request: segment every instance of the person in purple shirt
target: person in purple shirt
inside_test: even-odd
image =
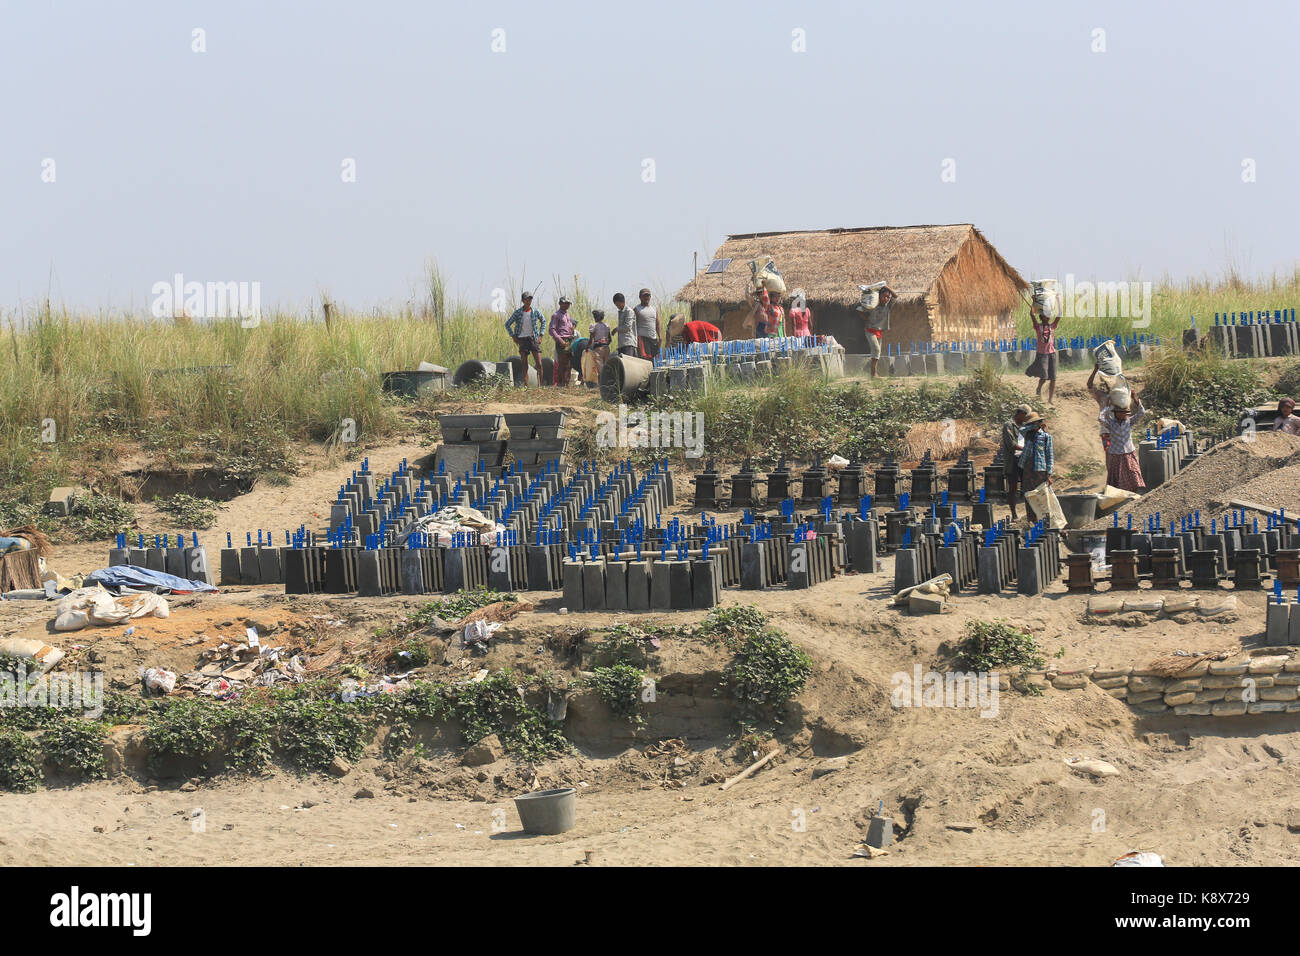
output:
[[[568,297],[562,295],[559,300],[558,310],[551,317],[547,331],[555,343],[554,377],[553,384],[561,387],[570,385],[571,371],[571,348],[576,332],[576,324],[568,312],[572,302]]]

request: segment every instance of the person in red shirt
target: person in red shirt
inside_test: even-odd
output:
[[[710,323],[702,321],[686,321],[684,314],[674,314],[669,320],[669,330],[670,344],[689,343],[706,343],[720,341],[722,337],[721,330],[716,326]]]
[[[805,293],[800,289],[795,289],[792,294],[791,302],[788,312],[791,326],[790,334],[795,337],[808,337],[812,335],[812,313],[807,307]]]

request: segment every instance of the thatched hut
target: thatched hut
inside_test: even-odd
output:
[[[1014,313],[1028,285],[971,223],[730,235],[717,251],[710,269],[701,270],[676,296],[691,306],[693,318],[717,324],[727,339],[744,337],[741,325],[748,309],[744,295],[749,285],[749,260],[771,256],[790,289],[803,288],[813,313],[815,332],[833,335],[851,354],[867,351],[862,315],[854,309],[861,299],[858,284],[886,280],[898,296],[891,308],[890,330],[885,333],[884,343],[909,347],[911,342],[998,339],[1014,336]]]

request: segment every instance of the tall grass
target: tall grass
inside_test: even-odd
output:
[[[1066,317],[1057,331],[1059,336],[1125,335],[1142,334],[1158,336],[1165,343],[1180,344],[1183,330],[1190,328],[1192,316],[1202,330],[1212,325],[1215,313],[1274,310],[1284,308],[1300,308],[1300,269],[1289,275],[1275,275],[1253,282],[1246,281],[1230,270],[1221,280],[1197,279],[1176,282],[1167,278],[1153,284],[1149,327],[1137,326],[1133,318],[1112,316]],[[1017,332],[1020,336],[1033,336],[1027,305],[1018,310],[1016,318]]]

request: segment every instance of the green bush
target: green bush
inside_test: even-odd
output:
[[[632,665],[622,663],[607,667],[595,667],[586,684],[596,690],[601,699],[613,713],[630,721],[639,729],[644,726],[645,721],[641,711],[641,696],[645,673]]]
[[[761,634],[767,626],[769,618],[763,611],[751,605],[736,605],[728,607],[716,607],[709,612],[697,630],[699,636],[723,641],[728,647],[735,648],[750,638]]]
[[[180,493],[158,501],[156,506],[172,519],[176,527],[189,530],[205,530],[210,528],[216,523],[217,507],[211,500]]]
[[[324,771],[338,755],[352,761],[359,757],[365,742],[367,725],[359,713],[328,700],[295,700],[279,703],[275,709],[276,743],[292,764],[299,769],[309,771]]]
[[[31,792],[36,790],[42,777],[42,763],[40,749],[36,742],[20,731],[12,728],[0,729],[0,788],[15,792]]]
[[[796,645],[776,629],[768,629],[744,642],[724,670],[724,685],[737,704],[742,728],[749,730],[761,725],[780,724],[788,703],[799,695],[812,672],[812,660]]]
[[[1029,634],[1016,628],[1008,622],[1000,620],[991,621],[975,620],[967,623],[964,639],[958,648],[957,667],[987,673],[997,670],[1016,668],[1044,667],[1045,661],[1036,640]]]
[[[106,775],[106,765],[104,751],[106,729],[104,724],[79,717],[69,717],[56,724],[41,737],[40,743],[47,759],[61,772],[75,776],[83,780],[103,779]]]

